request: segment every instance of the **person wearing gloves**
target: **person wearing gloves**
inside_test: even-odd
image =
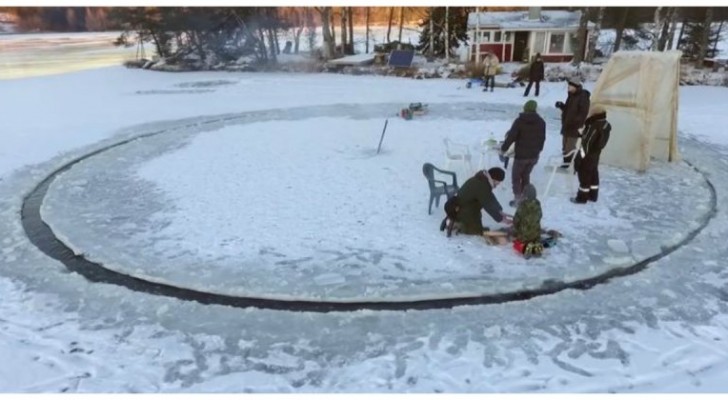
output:
[[[457,220],[460,233],[474,235],[482,235],[485,229],[482,223],[482,218],[481,209],[484,209],[496,222],[500,223],[511,224],[511,216],[504,213],[502,207],[492,191],[505,179],[505,174],[504,170],[498,167],[494,167],[487,170],[482,170],[478,172],[472,177],[465,181],[458,192],[458,203]]]
[[[589,201],[595,202],[598,200],[599,182],[599,175],[598,166],[601,153],[605,147],[609,139],[611,131],[611,126],[605,117],[607,116],[606,109],[600,105],[595,105],[592,110],[589,117],[585,120],[585,126],[580,149],[577,153],[575,160],[575,171],[578,175],[579,183],[579,188],[576,197],[571,199],[574,203],[583,204]]]
[[[568,79],[568,96],[565,103],[560,101],[556,102],[555,107],[562,111],[561,119],[562,123],[561,133],[562,137],[562,146],[563,162],[560,168],[567,169],[574,155],[569,155],[576,147],[577,140],[580,136],[580,130],[583,126],[590,107],[590,93],[582,87],[582,82],[575,78]]]

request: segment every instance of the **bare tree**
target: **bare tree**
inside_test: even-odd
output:
[[[402,40],[402,36],[404,19],[404,7],[400,7],[399,14],[399,25],[398,40],[401,44]]]
[[[587,62],[592,63],[595,57],[596,49],[597,44],[605,11],[605,7],[599,7],[596,21],[595,22],[595,27],[593,33],[590,38],[589,43],[587,58]]]
[[[348,36],[347,12],[348,11],[346,7],[340,7],[341,37],[342,54],[347,54]]]
[[[316,36],[316,24],[313,15],[310,8],[306,8],[305,14],[307,35],[310,53],[313,54],[315,48]]]
[[[294,32],[294,53],[297,54],[299,53],[300,38],[306,24],[305,18],[303,14],[308,12],[308,9],[304,8],[303,10],[298,9],[294,9],[294,15],[295,15],[294,19],[295,23]]]
[[[449,20],[449,8],[447,5],[445,8],[445,43],[444,47],[446,62],[449,63],[450,59],[450,43]]]
[[[274,63],[277,62],[277,55],[279,51],[279,50],[276,44],[275,31],[275,29],[271,27],[267,28],[268,33],[269,48],[271,59]]]
[[[330,27],[331,7],[316,7],[316,9],[320,14],[321,19],[322,23],[322,31],[324,43],[324,53],[323,55],[325,59],[333,58],[334,54],[334,39],[331,32]]]
[[[672,18],[672,23],[670,24],[670,28],[668,36],[667,45],[667,50],[671,50],[673,49],[675,33],[678,22],[678,16],[680,13],[680,8],[678,7],[674,7],[674,12]]]
[[[678,36],[678,40],[677,41],[679,47],[681,43],[682,43],[684,34],[685,33],[685,29],[688,24],[688,21],[687,16],[683,16],[680,31]]]
[[[429,47],[428,51],[429,53],[429,57],[432,59],[434,55],[434,7],[430,7],[429,29]]]
[[[696,61],[696,68],[701,69],[703,68],[704,62],[708,48],[709,36],[713,18],[713,7],[705,7],[705,13],[704,28],[702,34],[700,45],[700,51]]]
[[[394,8],[395,7],[390,7],[389,10],[388,26],[386,39],[388,44],[391,41],[390,38],[392,23]]]
[[[366,49],[365,51],[367,55],[369,52],[369,46],[370,26],[370,7],[366,7]]]
[[[657,47],[658,51],[664,51],[666,50],[670,34],[670,30],[673,25],[674,27],[674,21],[676,13],[676,7],[668,7],[664,17],[661,22],[660,31]]]
[[[629,13],[630,10],[629,7],[622,7],[622,11],[616,24],[615,31],[615,40],[613,49],[613,53],[619,51],[621,44],[623,36],[624,31]]]
[[[580,18],[579,27],[577,33],[578,44],[577,45],[577,50],[574,55],[572,62],[573,65],[578,65],[584,60],[584,56],[587,50],[588,28],[589,7],[582,8],[582,13]]]
[[[662,19],[661,18],[661,12],[664,7],[656,7],[654,14],[654,18],[652,32],[651,31],[652,41],[650,47],[650,51],[656,51],[658,48],[659,29],[660,29]]]
[[[348,7],[348,9],[347,13],[349,18],[348,17],[349,29],[349,39],[348,50],[349,54],[353,54],[355,53],[354,48],[354,28],[353,30],[354,24],[354,8],[352,7]]]
[[[331,13],[331,19],[330,23],[331,33],[332,42],[333,50],[333,54],[336,55],[336,33],[335,28],[336,24],[335,17],[335,11],[332,6]]]

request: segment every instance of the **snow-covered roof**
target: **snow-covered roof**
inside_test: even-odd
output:
[[[480,28],[493,28],[518,30],[541,29],[577,29],[579,25],[579,21],[581,17],[581,11],[550,10],[544,11],[540,11],[541,18],[533,20],[529,19],[529,12],[526,10],[522,11],[485,12],[473,13],[469,13],[468,18],[468,28],[475,28],[479,19]],[[588,28],[593,28],[594,24],[590,22]]]

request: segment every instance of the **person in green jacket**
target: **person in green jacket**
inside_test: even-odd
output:
[[[481,209],[483,209],[497,222],[510,223],[511,219],[509,215],[505,214],[493,191],[505,178],[505,171],[497,166],[488,170],[480,171],[466,181],[458,191],[458,201],[459,209],[457,213],[457,218],[460,233],[474,235],[482,235],[484,230],[482,219]]]
[[[541,240],[541,236],[542,230],[541,225],[542,211],[541,204],[537,198],[536,188],[531,184],[524,186],[523,195],[523,199],[519,205],[513,219],[513,236],[515,247],[520,249],[525,257],[536,256],[540,256],[543,251],[543,246]]]

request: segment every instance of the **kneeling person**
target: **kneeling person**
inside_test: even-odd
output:
[[[531,184],[527,184],[523,190],[523,199],[520,203],[513,219],[514,248],[523,253],[525,257],[536,256],[540,256],[543,251],[543,246],[541,240],[541,235],[542,231],[541,226],[542,210],[541,205],[538,199],[535,187]]]
[[[484,170],[480,171],[466,181],[458,191],[458,197],[459,209],[457,215],[457,220],[460,227],[459,232],[465,234],[478,235],[482,235],[484,228],[482,224],[482,218],[481,209],[483,209],[497,222],[510,223],[510,217],[502,212],[502,207],[492,191],[505,179],[505,173],[503,169],[495,167],[486,171]]]

